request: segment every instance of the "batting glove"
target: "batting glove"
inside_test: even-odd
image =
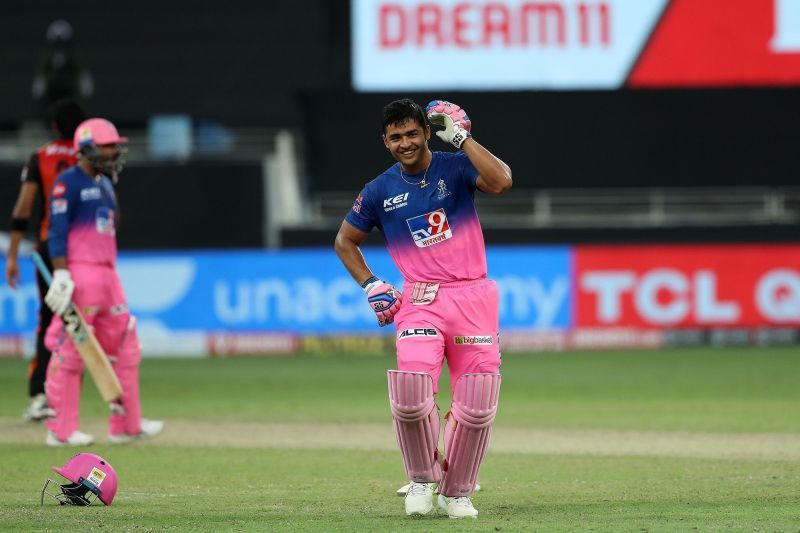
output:
[[[71,278],[70,272],[65,269],[58,269],[54,271],[52,282],[45,297],[45,302],[56,315],[62,315],[67,309],[71,301],[71,298],[74,291],[75,285]]]
[[[372,309],[376,314],[379,326],[383,327],[393,322],[394,316],[400,309],[402,294],[396,288],[374,276],[363,282],[362,287],[367,296],[368,301]]]
[[[426,109],[426,113],[429,120],[432,124],[443,126],[445,130],[437,131],[436,135],[445,142],[449,143],[459,149],[464,141],[471,136],[471,122],[465,111],[457,105],[447,101],[440,100],[436,100],[429,103]]]

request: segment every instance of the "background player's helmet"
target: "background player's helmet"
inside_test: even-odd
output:
[[[45,483],[41,495],[41,502],[43,506],[45,493],[54,498],[63,505],[87,506],[92,504],[94,500],[98,499],[106,505],[111,505],[117,491],[118,483],[117,475],[111,464],[96,454],[82,453],[74,456],[62,467],[52,467],[52,470],[72,483],[62,484],[48,478]],[[54,494],[47,490],[51,482],[60,492]]]
[[[98,171],[112,177],[121,171],[124,164],[124,156],[126,149],[119,145],[127,143],[129,139],[120,136],[114,124],[103,118],[91,118],[80,123],[75,131],[73,140],[75,149]],[[97,147],[102,145],[117,145],[117,153],[112,157],[103,156]]]

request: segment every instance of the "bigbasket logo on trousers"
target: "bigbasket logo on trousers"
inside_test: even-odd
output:
[[[457,345],[489,345],[493,344],[493,336],[489,335],[480,335],[476,336],[454,336],[454,343]]]

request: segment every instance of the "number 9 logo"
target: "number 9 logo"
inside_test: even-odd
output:
[[[442,232],[447,220],[443,212],[439,211],[434,211],[428,214],[427,221],[430,227],[430,234],[437,234]]]

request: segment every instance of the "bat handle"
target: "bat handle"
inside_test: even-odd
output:
[[[38,252],[34,251],[32,254],[32,259],[37,269],[49,287],[52,282],[52,276],[42,257]]]

